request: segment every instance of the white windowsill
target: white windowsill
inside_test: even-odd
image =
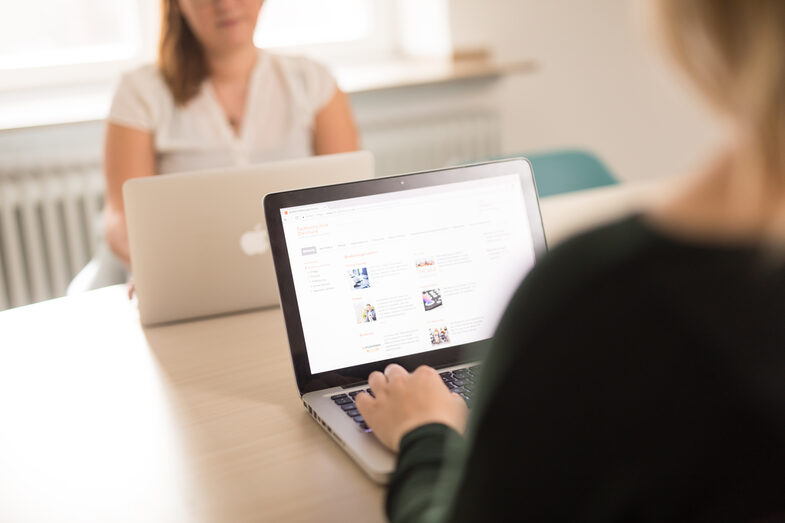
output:
[[[513,73],[527,73],[536,70],[535,61],[525,61],[501,63],[483,59],[454,61],[445,59],[407,59],[349,68],[337,68],[335,72],[339,84],[344,91],[352,94],[441,83],[483,78],[494,78]]]
[[[485,60],[465,60],[455,61],[447,60],[407,59],[381,62],[371,65],[335,68],[335,73],[338,83],[346,93],[353,94],[483,78],[496,78],[507,74],[533,72],[537,65],[532,61],[501,63]],[[107,114],[115,84],[106,82],[35,89],[0,94],[0,131],[52,125],[100,121]]]

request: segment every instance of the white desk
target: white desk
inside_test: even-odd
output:
[[[298,399],[280,310],[276,309],[143,329],[122,285],[71,297],[0,312],[0,521],[157,522],[198,521],[383,521],[383,489],[371,483],[330,438],[307,416]],[[541,212],[551,244],[573,231],[635,208],[655,190],[647,183],[561,196],[543,201]]]

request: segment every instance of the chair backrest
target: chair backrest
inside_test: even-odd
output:
[[[570,192],[616,184],[619,182],[599,158],[588,151],[576,149],[566,149],[537,153],[513,155],[507,157],[524,156],[529,159],[532,165],[539,196],[543,197]]]

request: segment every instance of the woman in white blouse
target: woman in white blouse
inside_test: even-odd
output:
[[[122,196],[122,184],[130,178],[205,168],[241,165],[281,159],[350,151],[358,149],[358,138],[347,98],[336,86],[334,79],[322,66],[305,58],[279,56],[257,49],[253,43],[253,34],[263,0],[163,0],[162,27],[158,64],[143,67],[124,75],[115,95],[108,119],[105,146],[106,202],[104,211],[107,243],[116,256],[128,264],[130,260]]]

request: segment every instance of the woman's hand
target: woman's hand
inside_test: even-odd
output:
[[[410,373],[396,363],[386,367],[384,373],[376,371],[370,374],[368,381],[375,398],[366,393],[359,393],[356,398],[357,407],[367,424],[382,443],[393,451],[397,451],[402,437],[417,427],[431,423],[442,423],[463,434],[465,428],[468,411],[464,399],[458,395],[450,392],[437,372],[432,367],[422,366]]]

